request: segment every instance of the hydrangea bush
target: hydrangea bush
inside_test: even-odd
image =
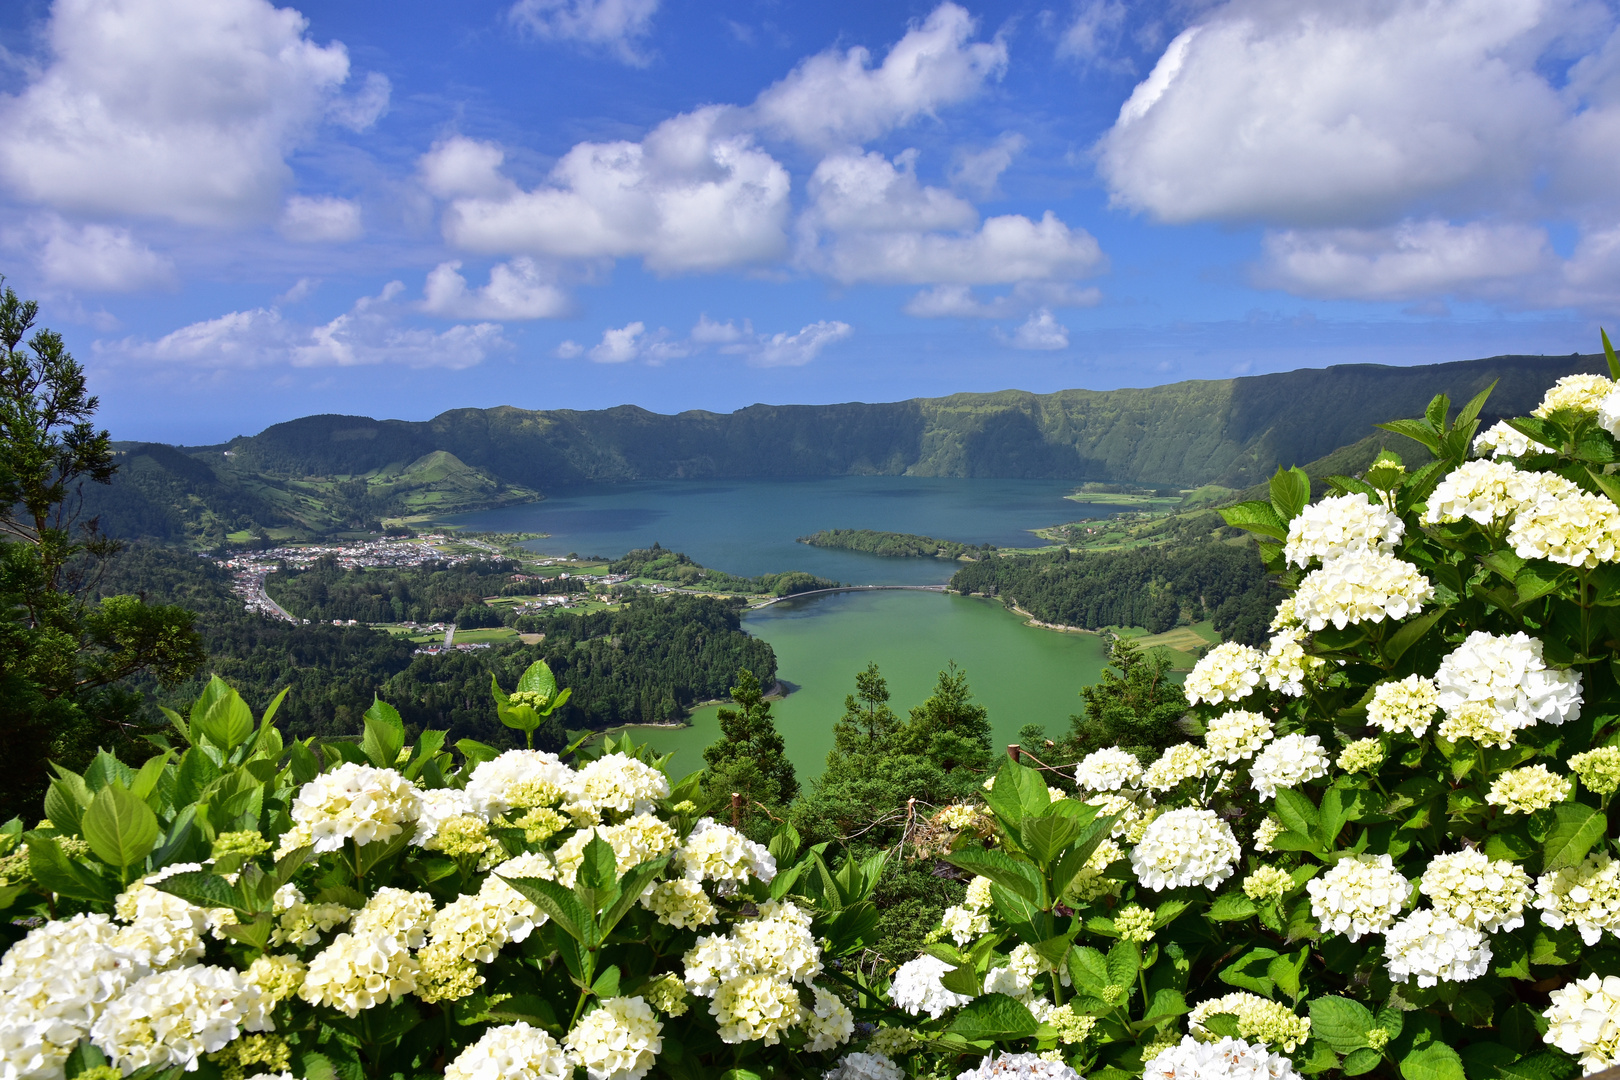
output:
[[[819,846],[800,857],[798,836],[784,826],[766,848],[703,813],[698,775],[673,783],[662,760],[625,738],[555,754],[461,741],[459,766],[438,731],[423,731],[411,746],[396,711],[379,701],[366,715],[363,741],[282,742],[269,708],[257,722],[240,696],[216,679],[186,718],[171,714],[177,737],[137,770],[104,753],[81,775],[59,770],[37,828],[13,821],[0,835],[0,895],[9,947],[0,961],[0,1080],[106,1080],[196,1075],[204,1080],[351,1080],[442,1075],[460,1080],[622,1080],[813,1075],[834,1068],[857,1018],[846,998],[870,1015],[838,958],[862,950],[878,919],[870,900],[883,860],[830,868]],[[544,665],[534,667],[513,696],[494,690],[501,719],[526,733],[562,698]]]
[[[1560,1080],[1620,1063],[1620,832],[1610,814],[1620,766],[1620,370],[1609,349],[1612,378],[1579,375],[1555,385],[1537,411],[1477,433],[1488,389],[1454,416],[1443,396],[1421,418],[1383,425],[1422,444],[1433,461],[1412,470],[1387,451],[1360,477],[1334,477],[1314,504],[1303,471],[1278,472],[1267,499],[1224,510],[1228,523],[1257,533],[1263,558],[1287,591],[1264,649],[1228,643],[1210,650],[1187,678],[1187,741],[1146,762],[1110,747],[1078,763],[1071,784],[1015,760],[1005,763],[983,797],[993,829],[960,829],[947,858],[972,880],[965,903],[949,909],[927,952],[901,966],[882,993],[894,1007],[859,1052],[918,1074],[992,1068],[1061,1077],[1290,1080],[1318,1074],[1433,1080]]]

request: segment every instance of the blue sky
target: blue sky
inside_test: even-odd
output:
[[[0,8],[0,268],[85,363],[115,436],[202,444],[316,411],[423,419],[454,407],[733,409],[749,404],[895,399],[972,390],[1111,388],[1351,362],[1424,363],[1498,354],[1593,351],[1599,325],[1620,326],[1620,41],[1614,4],[1584,0],[1226,0],[811,4],[774,0],[529,0],[371,3],[361,0],[16,0]]]

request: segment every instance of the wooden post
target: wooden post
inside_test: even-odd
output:
[[[1014,764],[1020,764],[1020,758],[1021,748],[1019,744],[1009,744],[1007,748],[1008,755]]]
[[[741,806],[742,806],[740,793],[734,792],[731,795],[731,803],[732,825],[734,829],[740,826],[740,820]]]

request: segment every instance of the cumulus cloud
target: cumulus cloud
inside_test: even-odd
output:
[[[810,146],[823,147],[864,143],[922,115],[932,115],[937,108],[974,97],[988,80],[999,79],[1007,67],[1008,53],[1005,41],[973,42],[975,21],[967,10],[953,3],[942,3],[920,24],[914,24],[875,69],[868,49],[829,50],[805,60],[787,76],[760,94],[752,109],[755,122],[773,132]]]
[[[183,327],[155,340],[125,339],[112,343],[96,343],[97,353],[119,359],[226,368],[248,368],[285,365],[307,367],[397,364],[415,368],[463,369],[480,363],[490,352],[508,345],[496,323],[461,324],[440,332],[401,325],[398,299],[404,290],[403,282],[391,282],[378,296],[360,298],[349,311],[324,324],[309,327],[287,319],[275,307],[238,311]]]
[[[996,193],[999,179],[1015,158],[1027,145],[1027,139],[1018,133],[1003,133],[993,144],[979,151],[965,150],[958,151],[949,173],[950,183],[982,198],[989,198]]]
[[[519,257],[492,267],[487,285],[470,290],[466,278],[459,273],[461,261],[443,262],[427,275],[421,309],[428,313],[449,318],[472,318],[506,321],[561,317],[573,309],[566,292],[544,278],[533,259]]]
[[[592,361],[599,363],[624,363],[634,359],[641,353],[637,341],[645,333],[645,324],[640,321],[634,321],[621,328],[605,330],[601,343],[591,349],[589,354]]]
[[[71,289],[96,292],[130,292],[171,286],[174,282],[174,263],[137,240],[127,228],[91,224],[76,227],[54,214],[32,221],[26,231],[27,246],[36,250],[39,269],[48,282]]]
[[[997,284],[1089,276],[1104,270],[1107,261],[1095,239],[1083,229],[1069,227],[1048,210],[1039,222],[1017,214],[988,218],[978,230],[959,234],[904,232],[844,234],[814,253],[810,260],[827,275],[843,283],[872,282],[914,284]]]
[[[562,341],[553,352],[557,357],[563,359],[571,359],[576,358],[584,353],[584,347],[571,339]]]
[[[1124,4],[1116,0],[1090,0],[1076,7],[1074,18],[1061,34],[1056,49],[1057,56],[1087,62],[1097,59],[1117,38],[1124,24],[1126,12]]]
[[[1060,350],[1069,346],[1068,329],[1056,320],[1051,311],[1043,308],[1031,314],[1026,321],[1016,328],[1010,336],[997,332],[997,336],[1006,344],[1016,349],[1044,351]]]
[[[824,158],[816,167],[807,186],[811,202],[800,226],[845,231],[886,232],[973,228],[979,219],[973,205],[943,189],[920,185],[914,173],[916,150],[900,154],[892,163],[880,153],[841,153]]]
[[[1094,287],[1080,287],[1064,282],[1020,282],[1007,293],[985,299],[978,296],[969,286],[944,284],[917,293],[904,306],[903,311],[910,316],[928,318],[978,318],[1005,319],[1019,316],[1038,308],[1075,308],[1096,306],[1101,300],[1101,291]]]
[[[704,313],[690,333],[689,338],[696,345],[730,345],[750,338],[754,335],[751,320],[745,319],[740,327],[734,320],[727,320],[724,324],[712,320]]]
[[[763,367],[802,366],[814,360],[827,346],[847,338],[853,334],[853,328],[845,322],[824,320],[805,326],[796,334],[779,333],[761,338],[757,347],[748,353],[750,363]]]
[[[604,48],[624,62],[643,67],[650,59],[641,51],[639,42],[652,31],[652,19],[659,6],[659,0],[520,0],[509,11],[509,18],[522,29],[546,39],[575,41]]]
[[[1292,230],[1268,234],[1264,239],[1265,260],[1257,275],[1257,283],[1304,295],[1371,300],[1407,300],[1442,294],[1469,296],[1511,295],[1525,279],[1550,271],[1553,257],[1545,230],[1527,225],[1471,223],[1457,226],[1441,220],[1408,221],[1386,229]]]
[[[317,45],[306,37],[307,22],[297,11],[260,0],[58,0],[45,31],[49,54],[17,95],[0,95],[0,179],[27,201],[67,211],[154,216],[188,224],[221,225],[273,218],[290,175],[285,154],[306,139],[349,74],[349,59],[342,44]]]
[[[529,254],[574,259],[596,259],[640,256],[648,268],[659,273],[709,271],[775,259],[785,253],[790,180],[787,171],[745,134],[728,129],[723,106],[672,117],[639,142],[580,143],[563,156],[546,183],[525,192],[501,177],[499,148],[457,139],[439,145],[420,163],[425,183],[453,197],[442,222],[446,240],[462,249],[492,254]]]
[[[1572,3],[1555,0],[1396,0],[1375,4],[1239,2],[1228,3],[1176,37],[1121,109],[1116,123],[1099,143],[1099,164],[1115,205],[1143,211],[1163,221],[1255,221],[1285,226],[1371,225],[1408,215],[1427,200],[1444,198],[1448,207],[1502,207],[1522,193],[1566,111],[1557,93],[1536,69],[1537,58],[1568,19]]]
[[[336,98],[328,105],[327,115],[334,122],[357,133],[369,130],[387,111],[390,103],[392,86],[390,80],[380,72],[370,72],[360,87],[353,95]]]
[[[350,241],[362,236],[361,212],[359,205],[351,200],[328,196],[317,197],[293,196],[286,201],[279,225],[282,235],[293,241],[309,243]]]

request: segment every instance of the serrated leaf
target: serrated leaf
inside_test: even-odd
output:
[[[1188,1013],[1190,1009],[1181,993],[1175,989],[1163,988],[1156,992],[1140,1023],[1144,1028],[1154,1026],[1161,1022]]]
[[[1034,1035],[1039,1026],[1027,1007],[1007,995],[994,993],[977,998],[961,1009],[947,1029],[971,1041],[980,1040],[1009,1041]]]
[[[961,869],[986,878],[1033,902],[1040,898],[1043,887],[1039,874],[1034,867],[1002,851],[977,848],[964,848],[945,855],[946,861]]]
[[[971,966],[959,966],[945,973],[941,978],[941,983],[947,990],[970,997],[977,997],[982,989],[982,981],[976,970]]]
[[[404,745],[405,727],[397,710],[379,699],[374,699],[373,705],[364,714],[364,733],[360,747],[376,768],[393,768]]]
[[[1379,1052],[1367,1047],[1363,1047],[1348,1054],[1345,1059],[1342,1067],[1346,1076],[1357,1076],[1369,1072],[1378,1067],[1383,1059]]]
[[[1442,1042],[1434,1041],[1413,1050],[1400,1061],[1400,1070],[1404,1080],[1466,1080],[1461,1058],[1455,1049]]]
[[[1142,965],[1141,947],[1137,942],[1121,940],[1111,948],[1106,959],[1108,977],[1110,984],[1128,987],[1135,982]]]
[[[1291,788],[1279,788],[1276,793],[1275,810],[1278,818],[1288,830],[1306,836],[1311,836],[1316,833],[1320,821],[1320,817],[1316,807],[1307,796]]]
[[[189,871],[168,876],[155,883],[154,888],[178,897],[196,906],[206,908],[238,908],[239,899],[231,884],[222,877],[206,871]]]
[[[496,875],[547,914],[573,939],[589,949],[601,945],[593,913],[587,912],[573,891],[555,882],[539,878],[508,877]]]
[[[1232,506],[1220,508],[1216,511],[1228,525],[1236,527],[1281,541],[1286,539],[1287,527],[1270,503],[1255,500],[1238,503]]]
[[[1071,976],[1077,985],[1090,990],[1094,993],[1099,993],[1110,984],[1106,959],[1100,951],[1087,946],[1075,946],[1070,949],[1068,965]]]
[[[1579,864],[1593,847],[1603,838],[1606,830],[1606,816],[1600,811],[1580,803],[1561,803],[1551,808],[1553,823],[1543,844],[1544,869],[1549,872]]]
[[[158,820],[149,805],[118,784],[110,784],[97,792],[80,823],[82,835],[98,858],[113,866],[128,867],[144,859],[156,844],[159,834]]]
[[[1426,635],[1441,618],[1449,611],[1449,607],[1438,607],[1430,610],[1402,624],[1383,642],[1382,651],[1385,658],[1392,665],[1400,660],[1409,649]]]
[[[1207,915],[1212,920],[1223,922],[1237,921],[1253,917],[1259,909],[1252,900],[1240,892],[1228,892],[1219,895],[1211,905]]]
[[[1286,524],[1301,513],[1310,500],[1310,479],[1303,469],[1296,466],[1286,471],[1280,467],[1270,480],[1269,486],[1270,502],[1279,519]]]
[[[1350,999],[1334,996],[1322,996],[1309,1000],[1312,1037],[1321,1040],[1334,1050],[1342,1054],[1347,1054],[1368,1045],[1367,1034],[1375,1025],[1374,1015],[1365,1005]]]

